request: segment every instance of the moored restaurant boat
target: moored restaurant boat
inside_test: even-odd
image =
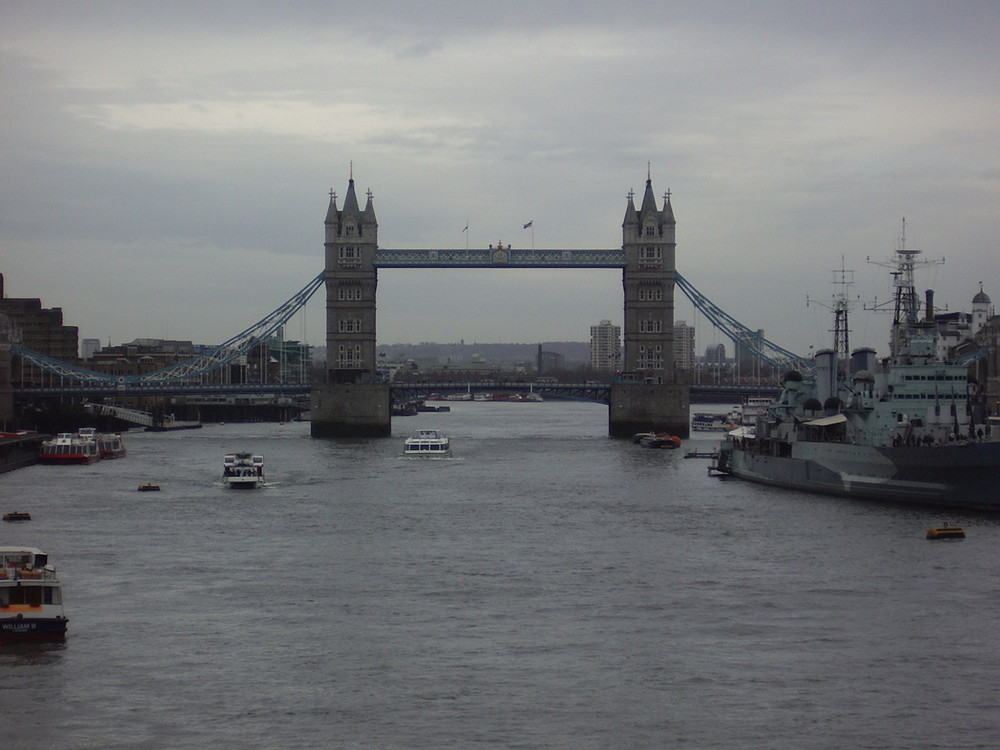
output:
[[[404,441],[404,456],[448,457],[451,450],[450,439],[437,429],[419,429]]]
[[[226,486],[236,489],[253,489],[264,483],[264,455],[257,455],[247,452],[237,452],[224,455],[223,463],[223,481]]]
[[[889,357],[878,363],[872,349],[846,350],[848,299],[842,294],[835,307],[835,348],[818,353],[814,372],[793,370],[784,374],[782,393],[756,421],[755,428],[741,427],[731,432],[722,444],[714,470],[748,480],[796,489],[859,498],[1000,510],[1000,429],[993,425],[976,383],[970,380],[968,367],[944,355],[930,292],[922,318],[913,280],[916,252],[902,246],[897,252],[893,275],[896,293]]]
[[[48,563],[48,555],[33,547],[0,546],[0,643],[45,640],[62,640],[65,636],[68,621],[63,610],[61,586],[54,567]]]

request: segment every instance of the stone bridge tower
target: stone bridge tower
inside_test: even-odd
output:
[[[377,382],[376,355],[376,304],[377,270],[375,263],[378,227],[370,189],[365,209],[360,211],[352,173],[342,209],[338,210],[336,196],[332,191],[325,223],[326,351],[325,384],[314,386],[312,394],[312,435],[323,437],[387,436],[391,433],[389,384]]]
[[[370,383],[375,381],[376,343],[375,305],[377,281],[375,262],[378,226],[370,190],[364,211],[359,210],[353,177],[351,177],[342,210],[337,209],[336,195],[332,193],[325,224],[325,258],[327,299],[326,314],[327,383]]]
[[[626,260],[623,272],[624,310],[624,359],[616,382],[613,386],[609,416],[609,431],[612,436],[622,437],[645,431],[664,431],[684,437],[688,436],[689,386],[686,374],[677,372],[674,361],[674,313],[676,224],[668,192],[664,198],[663,209],[658,208],[650,178],[648,174],[641,206],[637,210],[630,192],[623,224],[623,250]]]
[[[641,382],[656,383],[672,382],[673,364],[674,283],[675,265],[675,223],[669,195],[665,195],[663,210],[658,210],[651,183],[651,179],[647,178],[641,209],[636,210],[630,193],[623,225],[623,249],[627,260],[623,273],[624,301],[624,360],[622,370]]]

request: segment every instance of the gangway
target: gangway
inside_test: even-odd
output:
[[[112,417],[135,424],[143,425],[149,430],[158,431],[188,429],[201,427],[201,422],[180,421],[175,419],[172,414],[163,415],[161,419],[157,420],[152,413],[126,408],[88,402],[84,404],[84,408],[88,413]]]
[[[153,416],[151,413],[138,410],[88,402],[84,404],[84,409],[89,413],[98,415],[114,417],[124,421],[149,427],[153,426]]]

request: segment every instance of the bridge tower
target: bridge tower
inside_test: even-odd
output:
[[[378,227],[370,189],[364,211],[359,208],[352,171],[343,207],[338,211],[336,195],[332,192],[325,222],[326,360],[325,384],[314,386],[312,394],[312,435],[320,437],[388,436],[391,431],[390,397],[388,384],[378,382],[376,364],[376,304],[377,270],[375,263]]]
[[[662,209],[658,208],[651,181],[648,174],[641,206],[638,210],[630,193],[623,223],[623,249],[626,261],[623,271],[624,305],[624,359],[621,370],[612,388],[608,430],[612,436],[621,437],[644,431],[664,431],[686,437],[688,433],[689,383],[675,368],[673,347],[676,228],[669,192],[665,195]]]

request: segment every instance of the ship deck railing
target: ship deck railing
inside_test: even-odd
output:
[[[47,569],[23,569],[15,567],[7,567],[5,568],[0,568],[0,581],[15,581],[32,580],[57,581],[56,571]]]

